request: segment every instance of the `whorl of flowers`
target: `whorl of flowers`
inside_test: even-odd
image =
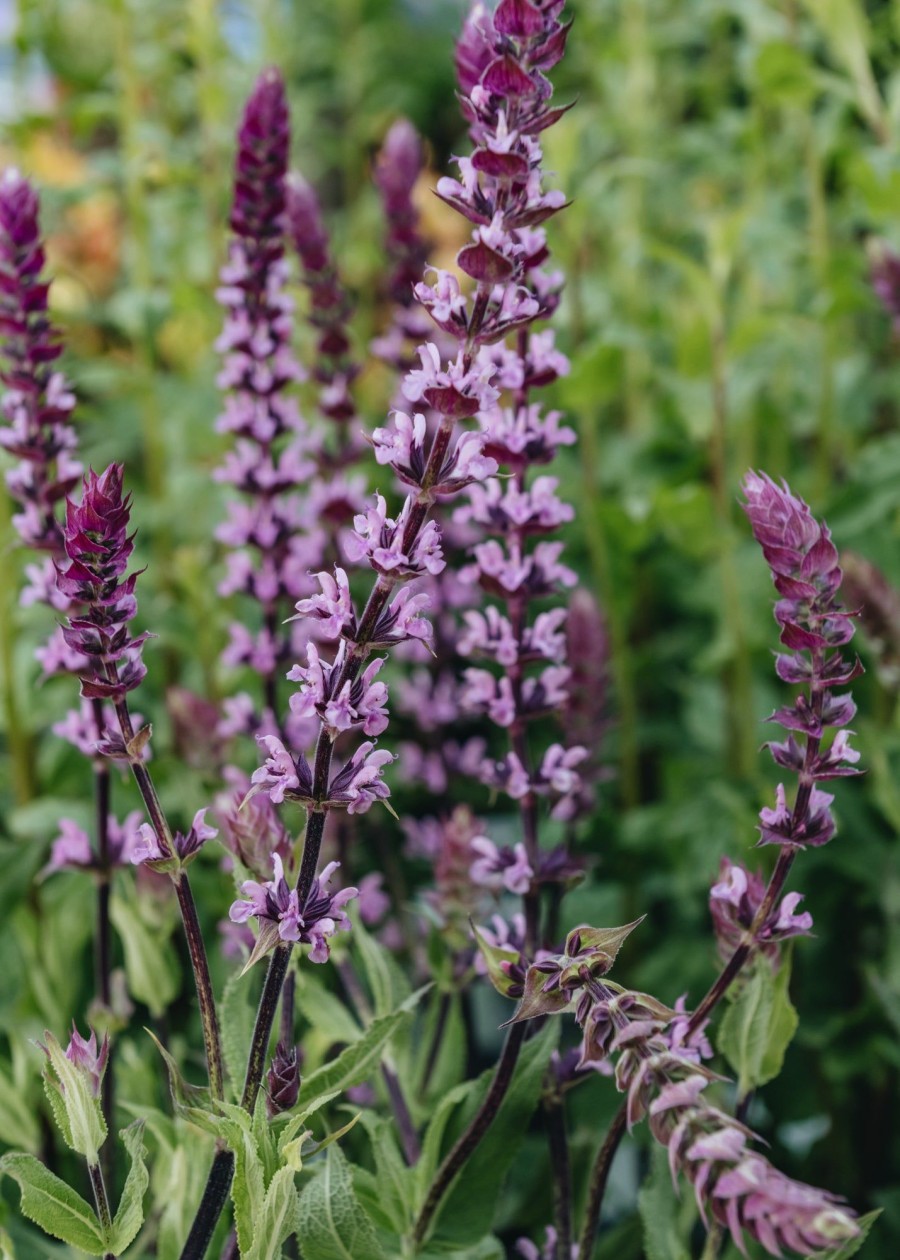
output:
[[[318,541],[307,536],[296,491],[316,467],[308,457],[305,424],[288,389],[302,374],[290,347],[292,302],[283,290],[288,271],[285,258],[286,182],[289,140],[289,117],[282,79],[277,70],[267,69],[260,77],[246,105],[239,133],[231,226],[234,233],[217,295],[226,313],[225,327],[216,345],[225,358],[218,384],[228,393],[216,428],[235,435],[235,445],[215,475],[243,495],[229,504],[228,520],[217,531],[217,537],[231,549],[221,594],[247,593],[261,608],[261,625],[254,632],[239,624],[233,626],[225,663],[251,666],[265,680],[267,705],[274,705],[275,681],[290,649],[280,629],[286,607],[308,589],[307,570],[318,562]]]
[[[232,922],[243,923],[253,916],[259,920],[260,930],[256,945],[248,966],[277,941],[310,943],[310,962],[326,963],[330,953],[330,938],[338,931],[348,931],[351,926],[343,907],[357,896],[358,890],[353,887],[329,894],[327,886],[339,863],[329,863],[315,880],[301,906],[296,888],[291,888],[285,877],[282,859],[276,854],[273,859],[275,878],[264,882],[246,881],[240,886],[245,899],[234,901],[228,913]]]
[[[794,936],[809,934],[813,925],[812,915],[807,912],[797,913],[797,908],[804,897],[798,892],[787,893],[757,924],[756,917],[765,900],[766,884],[759,872],[751,872],[742,863],[735,864],[724,856],[720,863],[718,882],[711,887],[709,902],[718,949],[723,961],[727,961],[752,929],[756,948],[776,967],[780,958],[779,943]]]
[[[614,1055],[616,1088],[627,1095],[627,1121],[629,1129],[646,1116],[654,1138],[666,1148],[674,1183],[680,1171],[691,1182],[703,1221],[709,1227],[710,1217],[728,1229],[740,1251],[744,1250],[743,1233],[753,1236],[772,1255],[780,1256],[785,1249],[806,1257],[858,1236],[855,1214],[836,1196],[784,1176],[755,1149],[756,1135],[738,1120],[706,1101],[704,1092],[716,1076],[701,1063],[711,1053],[702,1026],[693,1030],[685,1011],[668,1008],[648,994],[632,992],[605,979],[621,942],[635,924],[619,929],[578,928],[569,934],[564,955],[540,960],[528,969],[517,1020],[574,1008],[575,1017],[583,1032],[581,1064],[608,1070],[608,1062]]]
[[[745,507],[755,538],[762,548],[780,598],[775,607],[775,618],[781,628],[781,642],[787,650],[776,657],[776,672],[782,681],[806,688],[793,705],[778,709],[770,719],[787,730],[787,740],[767,744],[776,764],[798,775],[798,789],[793,805],[789,809],[783,784],[778,787],[775,807],[760,812],[760,843],[798,848],[823,845],[833,837],[835,826],[830,809],[833,798],[815,785],[827,779],[856,775],[859,753],[850,746],[847,727],[857,709],[849,693],[836,693],[833,688],[845,686],[862,672],[858,658],[848,663],[839,650],[853,638],[854,620],[837,599],[842,577],[838,554],[826,525],[815,520],[808,505],[793,495],[785,483],[778,487],[768,476],[751,472],[744,479]],[[822,748],[823,739],[829,728],[839,728],[829,746]]]
[[[64,528],[64,545],[69,564],[57,574],[59,591],[78,608],[78,615],[71,615],[63,632],[67,645],[87,660],[81,679],[81,695],[88,699],[118,702],[139,685],[146,673],[141,653],[148,634],[131,635],[130,624],[137,612],[135,589],[138,573],[124,576],[133,550],[133,534],[129,534],[131,496],[123,495],[123,466],[113,463],[100,476],[91,470],[84,476],[81,504],[68,500]],[[117,747],[103,750],[122,756],[127,750]]]

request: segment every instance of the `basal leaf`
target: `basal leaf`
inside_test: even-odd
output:
[[[386,1260],[371,1220],[364,1211],[354,1190],[350,1165],[338,1146],[331,1146],[323,1166],[317,1177],[301,1192],[298,1209],[297,1234],[304,1260]]]
[[[85,1200],[33,1156],[25,1153],[11,1152],[0,1158],[0,1173],[13,1177],[21,1190],[21,1212],[48,1234],[91,1255],[102,1255],[108,1251],[108,1241],[94,1210]]]

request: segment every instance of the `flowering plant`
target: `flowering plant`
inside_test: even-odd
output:
[[[51,725],[92,773],[94,816],[56,814],[37,870],[40,896],[72,879],[94,910],[95,989],[65,1046],[43,1031],[45,1105],[59,1137],[0,1155],[0,1170],[19,1184],[22,1216],[55,1239],[90,1255],[205,1256],[491,1260],[508,1247],[527,1260],[583,1260],[606,1253],[601,1211],[617,1146],[644,1121],[675,1190],[655,1168],[640,1195],[649,1255],[656,1256],[659,1214],[678,1215],[677,1252],[696,1233],[711,1260],[727,1245],[836,1260],[862,1244],[875,1215],[787,1173],[763,1151],[754,1100],[777,1076],[798,1024],[789,993],[793,940],[811,935],[816,898],[786,889],[795,864],[836,839],[835,797],[820,784],[861,773],[849,687],[863,667],[845,654],[858,610],[841,599],[841,560],[828,528],[785,483],[747,473],[743,507],[777,589],[778,683],[801,691],[772,715],[785,737],[766,744],[784,782],[758,814],[759,847],[778,850],[767,875],[710,849],[703,861],[718,969],[663,999],[639,987],[635,949],[658,908],[620,926],[598,926],[609,904],[589,868],[607,860],[597,824],[616,703],[608,693],[616,620],[582,584],[578,552],[566,545],[577,511],[562,495],[579,421],[551,405],[571,369],[554,331],[566,277],[551,261],[566,194],[551,186],[543,151],[570,108],[555,103],[553,81],[571,38],[563,0],[505,0],[471,7],[455,49],[458,96],[470,144],[433,188],[454,243],[451,260],[432,239],[420,208],[427,149],[407,119],[393,122],[372,165],[386,225],[373,363],[359,349],[353,252],[329,232],[328,198],[291,166],[291,89],[276,67],[261,72],[238,121],[230,219],[218,284],[221,413],[206,427],[221,440],[206,469],[217,492],[215,605],[227,611],[227,637],[200,693],[173,686],[158,732],[131,707],[168,668],[169,631],[160,619],[158,655],[143,619],[160,554],[137,568],[147,515],[126,451],[111,463],[78,459],[78,392],[61,371],[34,183],[12,169],[0,181],[0,292],[7,480],[18,541],[32,552],[20,603],[48,607],[38,659],[52,702],[68,687],[74,708]],[[539,1212],[502,1207],[521,1142],[540,1174]],[[156,1058],[140,1057],[135,1004],[146,1006]],[[84,1163],[93,1203],[83,1198],[60,1142]],[[179,955],[190,968],[192,1000],[180,1003]],[[132,790],[131,807],[120,822],[112,798]],[[39,1235],[23,1226],[22,1256]]]

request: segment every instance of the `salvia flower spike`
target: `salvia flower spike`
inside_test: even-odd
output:
[[[782,681],[806,688],[792,705],[778,709],[770,719],[786,729],[787,740],[767,745],[777,765],[798,775],[798,789],[793,805],[788,807],[784,786],[778,788],[775,805],[760,812],[760,843],[798,848],[823,845],[833,837],[835,826],[830,808],[833,797],[816,786],[824,780],[855,775],[859,753],[851,747],[847,727],[857,710],[850,694],[835,691],[862,673],[858,658],[851,663],[841,653],[854,634],[853,614],[844,609],[838,598],[842,575],[838,554],[826,525],[815,520],[808,505],[793,495],[785,482],[780,486],[765,474],[748,473],[744,481],[745,507],[755,537],[770,568],[779,599],[774,608],[785,652],[776,657],[776,672]],[[829,729],[838,729],[832,741],[823,748],[823,739]]]

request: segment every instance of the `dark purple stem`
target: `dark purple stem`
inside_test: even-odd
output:
[[[553,1185],[554,1220],[557,1235],[555,1260],[571,1260],[572,1232],[572,1191],[571,1168],[567,1133],[564,1094],[558,1088],[544,1097],[544,1114],[548,1139]]]
[[[520,1050],[524,1042],[527,1026],[524,1021],[510,1026],[494,1076],[485,1099],[473,1119],[439,1166],[415,1224],[413,1237],[415,1244],[420,1246],[426,1239],[434,1216],[451,1184],[475,1150],[493,1122],[512,1081]]]

